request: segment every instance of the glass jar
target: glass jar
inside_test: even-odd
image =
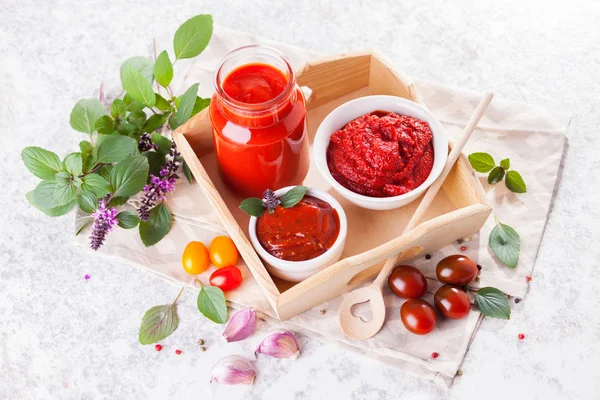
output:
[[[277,50],[266,46],[250,45],[235,50],[228,54],[216,73],[215,80],[215,92],[210,103],[210,117],[213,130],[214,146],[222,177],[229,186],[241,195],[260,197],[266,189],[276,190],[283,187],[301,184],[309,169],[309,145],[306,127],[306,114],[305,99],[295,79],[295,75],[289,60]]]

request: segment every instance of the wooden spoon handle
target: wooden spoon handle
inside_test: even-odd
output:
[[[440,175],[427,191],[403,232],[404,233],[409,231],[413,228],[418,225],[434,199],[449,173],[457,160],[475,128],[493,98],[493,93],[486,93],[479,103],[460,136],[454,145],[448,157],[443,170]],[[401,254],[388,258],[373,284],[382,287],[385,281]]]

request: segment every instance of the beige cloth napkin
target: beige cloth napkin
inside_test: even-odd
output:
[[[498,218],[516,229],[521,237],[521,254],[518,266],[513,269],[504,266],[493,257],[486,240],[495,223],[491,217],[480,233],[468,238],[462,245],[467,247],[466,254],[483,266],[479,285],[496,287],[513,296],[524,297],[528,287],[526,276],[531,275],[544,228],[562,156],[566,130],[571,116],[495,97],[464,152],[487,151],[498,161],[510,156],[512,167],[520,172],[528,186],[527,193],[518,195],[511,193],[502,182],[490,187],[482,174],[481,180]],[[423,337],[407,333],[399,317],[399,309],[403,301],[391,293],[387,286],[384,291],[388,314],[383,330],[372,338],[364,341],[349,340],[338,330],[337,311],[343,295],[283,323],[274,319],[272,310],[246,267],[242,265],[244,280],[241,288],[226,295],[232,307],[252,306],[262,313],[273,325],[278,325],[338,344],[396,366],[405,371],[450,386],[483,317],[475,310],[466,318],[458,321],[441,320],[433,333]],[[194,287],[193,279],[181,269],[180,257],[185,245],[193,239],[209,243],[214,236],[226,233],[198,186],[182,181],[166,203],[174,216],[174,224],[168,236],[153,247],[145,248],[134,230],[114,230],[99,253],[143,268],[177,284]],[[209,47],[200,57],[182,66],[174,88],[200,81],[200,94],[208,97],[213,90],[212,81],[215,70],[226,53],[237,47],[252,43],[268,44],[282,50],[298,68],[313,55],[300,48],[227,29],[217,27]],[[426,82],[419,82],[418,88],[426,104],[442,123],[451,137],[457,137],[480,99],[480,94]],[[459,243],[433,253],[431,260],[419,259],[413,262],[428,276],[430,285],[426,299],[430,301],[439,284],[435,279],[435,264],[446,255],[460,253]],[[89,228],[76,238],[79,246],[88,247]],[[205,283],[213,271],[212,267],[199,277]],[[133,198],[126,207],[133,208],[140,203]],[[167,40],[158,41],[160,47],[169,48]],[[434,360],[429,356],[435,351],[441,355]]]

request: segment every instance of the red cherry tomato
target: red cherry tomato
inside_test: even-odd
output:
[[[478,270],[476,263],[469,258],[463,255],[451,255],[441,260],[436,267],[436,273],[438,280],[445,284],[456,285],[467,285],[477,276]]]
[[[410,332],[419,335],[424,335],[432,331],[436,325],[437,317],[434,308],[427,302],[421,299],[410,299],[403,304],[400,311],[401,318],[404,325]]]
[[[434,302],[436,307],[442,316],[452,319],[460,319],[466,317],[470,310],[470,302],[466,293],[462,289],[453,286],[445,285],[437,290],[434,296]]]
[[[228,266],[219,269],[212,273],[209,280],[211,285],[219,288],[224,291],[232,290],[238,288],[241,284],[242,280],[242,276],[241,272],[237,267],[233,266]]]
[[[403,265],[394,268],[388,278],[388,284],[392,291],[399,297],[407,299],[421,297],[427,291],[427,281],[419,269],[412,266]]]

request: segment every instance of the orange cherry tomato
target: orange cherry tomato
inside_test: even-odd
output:
[[[182,265],[186,272],[191,275],[196,275],[205,271],[209,265],[209,252],[205,245],[201,242],[193,241],[186,246],[182,255]]]
[[[221,290],[226,291],[235,289],[241,285],[242,281],[242,276],[241,272],[237,267],[233,266],[228,266],[217,270],[213,272],[210,278],[210,282],[211,286],[215,286],[220,288]]]
[[[238,252],[232,240],[226,236],[216,236],[210,244],[210,260],[216,268],[222,268],[228,266],[236,266],[238,259]]]

